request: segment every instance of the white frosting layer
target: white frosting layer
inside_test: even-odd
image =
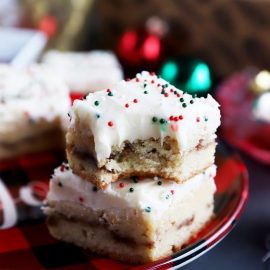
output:
[[[36,121],[43,119],[49,122],[53,121],[57,117],[66,122],[68,119],[67,114],[70,107],[70,100],[67,86],[42,66],[35,65],[27,68],[17,68],[7,65],[0,65],[0,138],[6,134],[22,129],[25,129]]]
[[[56,72],[56,73],[65,80],[69,87],[71,91],[87,92],[92,92],[106,88],[110,87],[114,84],[118,82],[123,79],[123,73],[120,65],[114,54],[112,52],[102,51],[94,51],[86,53],[70,52],[63,52],[52,50],[45,54],[43,58],[43,62]]]
[[[209,95],[205,98],[192,98],[192,96],[177,89],[164,80],[152,75],[148,72],[144,71],[131,81],[122,81],[109,90],[105,90],[89,94],[85,100],[75,100],[71,113],[72,119],[70,128],[74,128],[74,120],[77,119],[82,125],[83,130],[87,125],[94,138],[95,144],[95,148],[98,161],[110,156],[112,146],[116,145],[120,146],[125,140],[132,142],[138,139],[144,140],[149,138],[162,139],[167,136],[175,138],[178,142],[182,152],[192,150],[201,140],[205,143],[213,141],[216,137],[215,133],[220,123],[220,113],[218,103]],[[153,117],[155,117],[156,122],[153,122]],[[89,129],[84,131],[89,133]],[[163,119],[167,122],[162,123]]]
[[[151,213],[156,215],[160,214],[171,206],[185,200],[189,194],[196,190],[206,183],[211,183],[214,194],[215,188],[214,177],[216,173],[216,166],[214,165],[207,169],[205,172],[194,177],[182,184],[178,184],[173,181],[167,181],[157,178],[140,180],[136,183],[132,179],[127,179],[113,183],[103,190],[93,190],[95,187],[89,182],[82,179],[78,176],[72,173],[71,169],[67,165],[61,167],[56,169],[54,174],[50,182],[50,188],[47,197],[47,201],[71,201],[75,203],[80,203],[86,207],[90,207],[95,210],[104,209],[120,209],[133,208],[144,211],[150,210]],[[130,188],[134,188],[131,193]]]
[[[261,120],[263,120],[269,122],[270,122],[270,92],[267,92],[259,97],[254,108],[254,113],[255,117]]]

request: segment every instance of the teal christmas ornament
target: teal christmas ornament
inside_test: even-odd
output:
[[[213,78],[211,70],[207,63],[199,59],[180,59],[177,58],[173,59],[169,59],[163,63],[159,72],[159,75],[166,80],[177,87],[191,94],[203,95],[209,92],[213,87]]]

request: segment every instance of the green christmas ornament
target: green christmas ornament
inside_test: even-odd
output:
[[[211,90],[213,84],[211,71],[209,67],[205,62],[201,60],[191,59],[168,59],[162,66],[159,73],[161,77],[168,81],[174,85],[178,88],[187,92],[191,94],[196,94],[201,95],[205,94]]]
[[[189,93],[207,92],[210,89],[211,85],[211,80],[209,66],[208,68],[207,64],[201,62],[196,64],[192,73],[191,73],[190,77],[186,83],[186,88]]]
[[[166,80],[171,82],[172,81],[176,80],[177,77],[179,73],[179,67],[176,62],[172,61],[168,61],[162,66],[161,71],[160,73],[162,78],[166,79]]]

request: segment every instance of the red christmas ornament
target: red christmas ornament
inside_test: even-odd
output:
[[[160,59],[161,51],[161,41],[159,37],[154,34],[150,34],[145,30],[136,30],[132,29],[125,32],[123,34],[120,38],[117,48],[117,53],[120,59],[129,66],[139,66],[147,64],[153,64],[157,63]]]
[[[155,61],[159,58],[160,52],[160,40],[156,35],[144,33],[138,33],[140,32],[135,30],[131,30],[124,33],[120,39],[118,48],[120,56],[129,62],[136,64],[145,61],[143,60]]]

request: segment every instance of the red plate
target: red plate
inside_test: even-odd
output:
[[[0,230],[0,269],[41,270],[47,269],[64,270],[108,269],[112,270],[129,269],[166,269],[171,268],[176,269],[192,261],[212,248],[230,232],[239,218],[248,197],[248,180],[246,168],[237,156],[228,151],[224,146],[218,146],[217,163],[218,169],[216,178],[217,190],[215,198],[215,218],[193,239],[187,244],[185,248],[162,260],[146,265],[135,267],[106,258],[100,257],[73,245],[60,242],[50,236],[45,225],[44,218],[39,206],[32,206],[36,203],[41,202],[46,193],[49,176],[53,172],[53,168],[61,163],[64,153],[46,153],[38,155],[22,157],[17,160],[0,164],[0,197],[1,201],[0,218],[0,224],[8,225],[15,221],[16,215],[11,216],[12,208],[16,209],[17,217],[17,225],[10,228]]]
[[[270,124],[268,123],[259,121],[255,119],[252,113],[252,109],[255,99],[254,95],[249,90],[248,85],[258,72],[258,69],[247,69],[239,73],[233,75],[223,82],[217,90],[217,98],[221,105],[222,118],[221,135],[226,141],[258,160],[266,164],[270,164]]]

